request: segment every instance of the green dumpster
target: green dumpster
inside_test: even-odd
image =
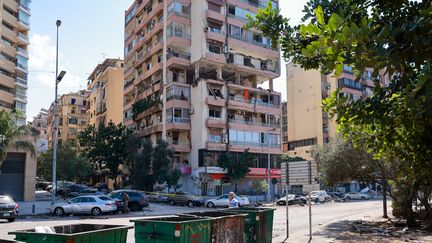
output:
[[[166,217],[161,217],[144,219],[134,220],[130,221],[135,223],[135,243],[206,243],[210,243],[211,241],[210,237],[211,223],[210,219],[194,217],[192,216],[168,216]]]
[[[272,243],[273,218],[275,209],[269,208],[248,208],[230,208],[223,211],[234,212],[244,214],[248,214],[245,219],[245,227],[246,241],[244,242],[251,243],[255,243],[253,242],[262,243]]]
[[[207,212],[197,212],[187,213],[184,215],[190,215],[199,217],[210,218],[211,220],[211,236],[212,242],[244,242],[244,229],[245,217],[248,214],[241,214],[229,212],[213,211],[209,211]]]
[[[110,225],[82,224],[75,224],[73,225],[64,225],[51,227],[56,233],[41,233],[37,232],[33,229],[11,232],[8,233],[16,236],[15,240],[30,243],[126,243],[128,229],[134,228],[132,226]]]

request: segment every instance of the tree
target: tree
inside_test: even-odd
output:
[[[180,169],[176,168],[172,168],[167,174],[165,178],[165,181],[167,185],[168,189],[169,192],[172,187],[174,187],[176,190],[178,183],[179,179],[181,178],[182,172]]]
[[[303,158],[298,156],[292,157],[291,157],[287,154],[283,154],[283,155],[278,158],[280,159],[278,159],[280,163],[294,162],[299,161],[305,161],[307,160]]]
[[[173,154],[172,150],[168,149],[168,144],[166,141],[159,139],[154,149],[153,156],[152,170],[155,181],[161,184],[167,181],[166,180],[166,179],[169,172],[170,162],[171,164]]]
[[[94,170],[92,165],[88,161],[82,157],[78,155],[72,144],[68,143],[59,144],[57,152],[57,178],[60,180],[72,181],[79,180],[84,180],[87,176],[91,175]],[[37,176],[46,180],[52,181],[52,166],[53,150],[51,149],[46,152],[42,153],[37,159]]]
[[[150,140],[144,140],[141,145],[142,146],[140,151],[133,155],[133,162],[132,181],[137,189],[148,191],[152,191],[154,183],[154,178],[151,172],[151,167],[153,152],[153,146]]]
[[[231,179],[235,186],[235,192],[237,192],[238,181],[243,178],[250,172],[249,167],[253,166],[253,164],[256,160],[253,155],[249,152],[249,149],[246,149],[241,155],[240,160],[236,163],[234,162],[231,157],[227,154],[223,155],[221,159],[220,164],[221,168],[222,168],[227,171],[227,176]]]
[[[252,183],[252,187],[256,192],[260,192],[263,193],[269,190],[269,186],[266,180],[254,180]]]
[[[97,169],[109,169],[109,177],[115,180],[121,173],[119,170],[119,166],[123,164],[127,159],[129,155],[128,152],[134,149],[126,146],[128,138],[131,136],[131,132],[124,126],[120,124],[116,125],[110,121],[106,126],[102,122],[97,131],[94,126],[89,126],[84,131],[80,132],[78,136],[80,143],[83,147],[84,154]]]
[[[334,93],[324,101],[325,110],[336,119],[340,133],[355,146],[364,146],[369,152],[374,154],[376,159],[381,158],[386,167],[391,168],[389,181],[393,186],[394,212],[399,216],[407,219],[407,226],[416,224],[411,202],[421,192],[430,197],[432,189],[432,152],[430,144],[432,137],[432,72],[431,64],[432,54],[432,39],[429,31],[432,27],[431,2],[402,0],[394,1],[370,0],[310,0],[304,10],[305,15],[303,20],[308,23],[293,27],[288,24],[288,20],[279,15],[278,10],[273,10],[270,5],[265,9],[259,11],[255,18],[249,17],[250,21],[247,27],[256,27],[279,43],[285,58],[307,69],[321,69],[324,74],[340,75],[344,65],[351,66],[359,80],[365,68],[372,68],[375,84],[373,96],[353,101]],[[432,219],[431,205],[424,199],[421,205],[426,208],[424,218]],[[384,86],[378,75],[383,69],[388,82]]]
[[[35,154],[35,149],[33,145],[27,138],[31,136],[36,135],[35,131],[28,126],[17,126],[16,124],[17,118],[20,114],[16,111],[8,112],[4,110],[0,110],[0,168],[7,155],[8,150],[22,150],[31,152],[32,156],[36,155]]]

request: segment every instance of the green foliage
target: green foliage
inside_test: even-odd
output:
[[[335,184],[355,180],[362,182],[376,182],[380,180],[380,161],[373,159],[373,156],[366,151],[361,147],[355,148],[352,143],[344,141],[343,139],[337,139],[330,142],[322,147],[315,147],[312,153],[312,155],[318,166],[321,177],[321,181],[330,186],[334,186]]]
[[[284,154],[279,157],[279,162],[282,163],[292,162],[301,161],[305,161],[307,160],[301,157],[295,156],[296,157],[291,157],[287,154]]]
[[[78,136],[80,143],[83,147],[83,151],[86,157],[97,169],[109,169],[111,178],[115,178],[120,174],[119,167],[122,164],[126,161],[129,155],[129,150],[133,150],[133,147],[127,146],[127,141],[131,134],[122,124],[116,125],[111,122],[106,126],[102,123],[97,131],[94,126],[90,126],[81,132],[80,132]]]
[[[135,187],[140,190],[152,191],[153,189],[154,180],[150,170],[152,161],[153,151],[153,146],[150,140],[144,140],[142,143],[142,148],[140,151],[133,155],[133,160],[132,181]]]
[[[176,168],[175,168],[168,172],[168,173],[165,178],[165,181],[168,187],[168,191],[169,190],[173,187],[176,188],[178,184],[179,179],[181,178],[182,172],[180,169]]]
[[[170,164],[172,160],[173,152],[172,150],[168,149],[168,145],[170,145],[165,141],[159,139],[154,149],[153,156],[153,164],[152,168],[153,170],[153,174],[155,181],[161,184],[165,182],[170,172]]]
[[[36,135],[34,130],[30,129],[32,128],[27,125],[23,126],[16,126],[17,116],[20,116],[20,112],[14,111],[10,113],[4,110],[0,110],[0,166],[5,159],[7,155],[7,151],[11,149],[16,150],[22,150],[31,152],[34,157],[35,153],[35,149],[33,145],[29,140],[30,136]]]
[[[268,191],[269,190],[269,186],[266,180],[254,180],[252,183],[252,187],[256,192],[260,192],[263,193]]]
[[[221,168],[225,169],[227,172],[227,176],[234,182],[235,186],[235,191],[237,191],[237,185],[239,180],[242,179],[250,172],[249,167],[252,167],[254,163],[256,160],[253,155],[249,152],[249,149],[246,149],[241,155],[240,159],[239,159],[238,163],[234,163],[234,161],[227,155],[222,156],[220,163]]]
[[[400,0],[392,1],[370,0],[310,0],[305,7],[304,24],[292,27],[288,26],[287,21],[269,13],[269,9],[260,10],[256,18],[260,23],[252,21],[249,27],[255,27],[275,36],[271,38],[278,39],[285,58],[307,69],[320,69],[326,74],[333,73],[338,76],[342,71],[343,65],[352,66],[357,76],[366,68],[372,68],[374,77],[385,69],[385,78],[389,79],[385,85],[375,78],[375,87],[373,96],[355,101],[349,102],[335,93],[324,101],[325,110],[336,119],[340,133],[355,146],[362,146],[376,157],[384,159],[384,168],[390,169],[390,181],[393,185],[395,205],[400,207],[401,216],[407,218],[407,225],[415,223],[411,205],[413,198],[421,192],[430,193],[432,189],[432,149],[430,145],[432,140],[432,75],[431,69],[432,53],[432,40],[430,32],[432,28],[432,5],[430,1],[416,1]],[[432,211],[429,204],[421,203],[428,213],[427,217],[432,218]],[[264,16],[271,16],[277,23],[262,22]]]
[[[63,144],[59,144],[57,152],[57,178],[60,180],[73,181],[77,179],[80,180],[84,180],[88,176],[92,174],[94,170],[92,165],[85,159],[79,155],[73,145],[69,143],[65,143]],[[46,180],[51,181],[52,179],[52,170],[53,150],[51,149],[46,152],[41,154],[37,159],[37,176]]]
[[[153,98],[155,99],[149,98],[151,99],[143,99],[136,102],[132,105],[132,118],[135,122],[140,113],[160,103],[159,98]]]

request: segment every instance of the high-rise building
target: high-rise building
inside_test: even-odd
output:
[[[78,145],[77,134],[87,127],[88,122],[87,107],[87,99],[89,92],[85,90],[83,90],[76,92],[62,95],[58,100],[58,144],[69,142]],[[54,117],[54,106],[52,103],[48,114],[48,140],[50,149],[53,145]]]
[[[87,100],[88,110],[89,125],[93,125],[97,128],[102,123],[106,126],[110,121],[117,125],[123,122],[123,97],[124,75],[123,60],[117,59],[106,59],[103,63],[96,66],[96,67],[89,77],[87,87],[90,93]]]
[[[155,141],[160,138],[168,141],[174,152],[174,164],[184,172],[180,182],[182,190],[207,195],[217,195],[233,189],[233,185],[224,185],[225,171],[221,169],[219,164],[222,154],[229,153],[234,164],[238,162],[243,152],[247,149],[254,155],[255,160],[248,175],[239,185],[239,191],[245,192],[250,190],[252,181],[259,179],[268,179],[269,173],[276,185],[271,185],[271,192],[280,191],[280,172],[275,159],[282,153],[281,144],[281,94],[273,90],[273,79],[280,75],[280,53],[278,48],[273,48],[271,40],[255,30],[246,30],[242,28],[247,22],[247,14],[255,15],[259,7],[266,7],[267,0],[245,0],[169,1],[139,1],[134,2],[125,15],[125,72],[124,95],[124,124],[129,127],[134,127],[141,137]],[[260,84],[269,80],[269,91],[259,88]],[[270,1],[274,8],[278,8],[278,1]],[[270,154],[270,170],[268,170],[268,154]],[[132,104],[137,104],[133,113]],[[164,2],[167,6],[164,15]]]
[[[291,63],[286,64],[287,95],[287,114],[288,140],[284,146],[288,151],[291,156],[298,156],[307,159],[311,159],[311,148],[315,145],[322,145],[328,142],[336,136],[337,132],[337,127],[334,119],[330,119],[327,113],[323,111],[322,104],[322,100],[338,89],[340,90],[339,95],[347,97],[348,99],[357,100],[368,96],[373,93],[374,84],[373,80],[377,77],[384,86],[388,81],[388,77],[383,70],[374,78],[372,74],[372,69],[366,69],[358,80],[350,66],[344,66],[342,74],[336,77],[332,74],[323,76],[319,70],[305,70]]]
[[[30,7],[29,9],[30,0],[0,0],[0,18],[1,22],[0,31],[1,38],[0,43],[0,109],[11,110],[16,108],[20,115],[17,121],[17,125],[24,125],[26,121],[27,87],[28,67],[28,50],[29,40],[28,35],[30,28],[29,20],[30,16]]]

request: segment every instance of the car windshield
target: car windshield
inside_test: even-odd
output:
[[[8,196],[0,196],[0,203],[2,204],[13,203],[13,200]]]

